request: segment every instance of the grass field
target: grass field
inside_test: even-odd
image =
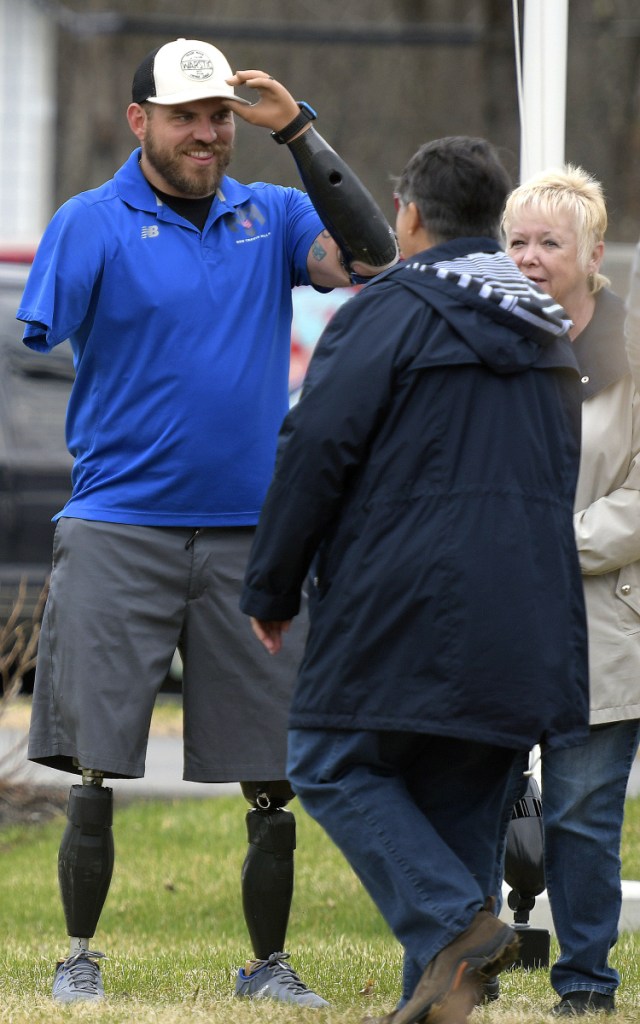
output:
[[[233,998],[234,972],[250,953],[240,903],[239,875],[246,847],[244,800],[235,797],[167,802],[134,801],[116,806],[114,826],[116,861],[112,885],[94,945],[109,956],[102,969],[108,997],[104,1004],[58,1007],[49,998],[55,958],[68,952],[65,928],[57,892],[56,861],[64,816],[42,824],[9,826],[0,831],[0,1021],[9,1024],[53,1024],[70,1021],[149,1024],[220,1024],[316,1021],[322,1024],[358,1023],[365,1015],[389,1012],[398,997],[401,959],[399,948],[345,862],[316,824],[297,807],[296,889],[288,939],[293,964],[305,981],[332,1002],[329,1010],[311,1011],[270,1003],[251,1003]],[[500,1001],[474,1011],[473,1024],[535,1024],[552,1021],[547,1012],[555,1000],[545,971],[504,973]],[[628,1024],[640,1022],[640,934],[622,936],[611,957],[624,978],[618,1000],[620,1012],[615,1019]],[[623,876],[640,879],[640,799],[629,800],[623,848]]]

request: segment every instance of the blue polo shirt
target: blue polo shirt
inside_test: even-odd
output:
[[[271,477],[277,433],[288,408],[288,375],[293,286],[310,283],[306,267],[308,251],[323,227],[307,196],[298,190],[262,183],[245,185],[225,176],[202,233],[160,201],[141,174],[138,149],[107,184],[72,198],[56,213],[42,238],[17,316],[27,324],[23,341],[35,350],[46,351],[68,338],[74,353],[76,375],[67,412],[67,444],[74,458],[72,497],[59,515],[129,524],[223,526],[255,524]]]

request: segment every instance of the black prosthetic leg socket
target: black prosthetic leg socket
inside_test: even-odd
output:
[[[295,818],[291,812],[281,809],[265,810],[258,808],[249,811],[246,816],[249,847],[241,875],[243,910],[255,957],[259,959],[266,959],[274,952],[284,951],[287,928],[293,893],[294,871],[294,851],[296,843]]]
[[[68,821],[60,846],[58,862],[58,878],[68,935],[89,938],[94,935],[109,888],[114,864],[114,851],[112,831],[112,789],[95,785],[71,786],[67,815]]]

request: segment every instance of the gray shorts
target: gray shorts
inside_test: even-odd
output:
[[[271,781],[285,778],[287,721],[290,699],[306,636],[306,609],[295,619],[281,653],[270,657],[253,634],[247,618],[237,606],[254,529],[250,528],[202,528],[191,542],[193,529],[144,527],[62,518],[55,531],[51,583],[39,643],[29,742],[29,758],[62,770],[77,771],[79,766],[103,771],[107,777],[143,777],[147,742],[154,702],[178,647],[183,658],[184,780],[204,782]]]

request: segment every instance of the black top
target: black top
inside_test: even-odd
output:
[[[154,192],[164,204],[170,207],[180,216],[192,223],[199,231],[203,230],[214,198],[214,194],[201,198],[185,198],[167,194],[152,185],[151,186]]]

